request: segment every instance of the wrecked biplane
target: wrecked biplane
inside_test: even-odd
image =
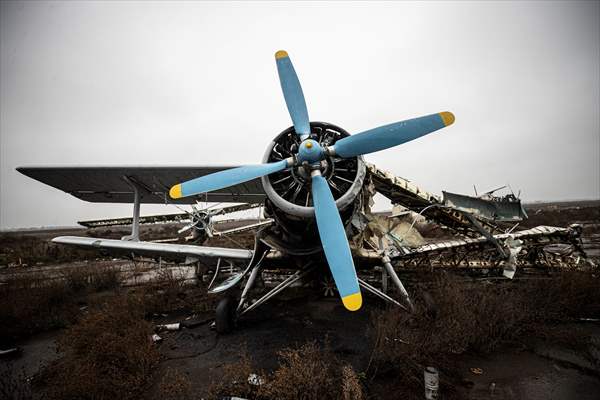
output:
[[[442,112],[386,125],[353,135],[330,123],[310,122],[301,86],[288,54],[279,50],[275,55],[280,82],[293,125],[279,134],[268,145],[261,164],[237,167],[18,167],[21,173],[64,191],[85,201],[118,203],[133,202],[132,234],[120,240],[69,236],[52,239],[57,243],[93,248],[117,254],[156,257],[189,263],[216,264],[208,292],[224,295],[217,307],[216,324],[219,333],[232,329],[236,319],[256,308],[296,282],[318,280],[332,276],[334,284],[326,287],[327,292],[337,291],[345,307],[352,311],[360,309],[363,301],[361,289],[397,306],[408,309],[412,306],[408,294],[398,276],[396,269],[402,266],[434,265],[451,252],[455,264],[467,263],[473,265],[472,254],[485,255],[485,261],[501,267],[507,277],[513,277],[519,253],[526,252],[529,260],[539,256],[547,244],[559,242],[576,245],[580,232],[577,227],[565,228],[542,227],[518,232],[507,232],[500,223],[519,221],[526,217],[518,199],[475,198],[445,192],[443,199],[422,190],[406,180],[383,171],[363,160],[363,155],[391,148],[444,128],[454,123],[454,114]],[[253,250],[141,241],[139,235],[140,203],[194,204],[198,201],[263,204],[263,221],[258,223]],[[459,238],[427,245],[414,228],[418,215],[452,230]],[[411,223],[401,223],[402,217],[376,215],[371,212],[372,198],[377,191],[410,213]],[[284,279],[260,297],[251,302],[251,291],[261,276],[269,271],[283,272]],[[188,229],[210,232],[210,214],[194,209],[189,217]],[[234,267],[228,277],[213,286],[222,260]],[[362,275],[381,270],[381,286]],[[387,293],[387,278],[392,280],[400,298],[394,298]]]

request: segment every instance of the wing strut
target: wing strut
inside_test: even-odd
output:
[[[131,188],[133,189],[134,193],[133,217],[131,234],[122,237],[121,240],[134,241],[139,241],[139,230],[140,208],[141,198],[140,193],[140,189],[137,184],[130,179],[126,176],[123,176],[123,180],[128,183]]]

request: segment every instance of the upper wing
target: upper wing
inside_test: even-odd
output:
[[[193,204],[197,201],[219,202],[254,203],[263,201],[265,197],[260,178],[230,187],[205,194],[175,200],[170,198],[168,194],[171,186],[181,182],[227,169],[233,168],[236,166],[174,166],[170,167],[126,166],[71,166],[49,167],[20,167],[16,170],[27,176],[66,192],[82,200],[93,202],[120,203],[132,203],[134,199],[133,190],[129,181],[140,187],[141,203],[152,203],[163,204],[168,203]]]
[[[63,236],[52,239],[52,242],[57,243],[107,251],[112,254],[123,255],[133,255],[155,257],[179,261],[185,261],[186,259],[199,260],[206,260],[220,258],[235,260],[251,260],[253,253],[251,250],[200,246],[191,245],[119,240],[88,237]]]

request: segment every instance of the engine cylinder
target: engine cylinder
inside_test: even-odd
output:
[[[262,184],[268,199],[265,203],[265,213],[277,221],[277,236],[284,242],[298,248],[299,242],[305,245],[306,249],[316,246],[320,247],[314,214],[311,190],[311,180],[310,173],[301,165],[263,177]],[[353,214],[362,189],[366,173],[366,169],[362,156],[344,159],[336,156],[327,156],[321,163],[322,176],[327,180],[344,224],[348,223]],[[274,162],[296,155],[301,141],[294,128],[290,127],[279,134],[268,146],[263,159],[263,163]],[[338,140],[348,136],[348,132],[332,124],[321,122],[310,122],[311,132],[310,138],[316,141],[322,146],[331,146]]]

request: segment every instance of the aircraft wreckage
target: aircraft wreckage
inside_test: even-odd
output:
[[[278,51],[275,57],[283,94],[294,125],[270,141],[263,158],[263,164],[237,167],[184,166],[180,167],[20,167],[19,172],[89,202],[133,203],[133,216],[129,219],[83,221],[84,226],[92,227],[131,224],[133,232],[120,240],[89,237],[56,237],[53,242],[96,249],[129,257],[147,257],[199,265],[198,275],[209,282],[209,292],[223,297],[217,307],[216,326],[219,333],[233,329],[236,320],[291,286],[306,285],[321,286],[327,294],[338,294],[349,311],[361,308],[363,291],[405,309],[412,307],[409,296],[397,273],[401,271],[437,268],[465,268],[512,278],[519,267],[536,266],[574,266],[586,259],[581,243],[581,226],[557,227],[540,226],[532,229],[518,230],[518,223],[527,217],[518,197],[512,194],[497,198],[492,191],[475,197],[446,192],[441,197],[423,190],[409,181],[364,162],[363,155],[391,148],[446,127],[454,122],[453,114],[444,112],[386,125],[353,135],[330,123],[309,121],[305,100],[296,73],[286,52]],[[140,240],[139,227],[142,223],[177,222],[186,222],[180,233],[192,232],[188,244]],[[201,245],[206,237],[237,233],[246,230],[256,231],[254,249],[208,247]],[[261,219],[245,226],[219,232],[213,217],[256,207],[261,208]],[[141,203],[192,205],[191,212],[140,218]],[[453,234],[453,239],[427,243],[415,228],[424,221],[434,222]],[[394,210],[391,216],[372,213],[374,193],[380,193],[392,202]],[[196,207],[199,201],[243,204],[223,208],[201,209]],[[395,287],[395,294],[390,291],[388,281]]]

